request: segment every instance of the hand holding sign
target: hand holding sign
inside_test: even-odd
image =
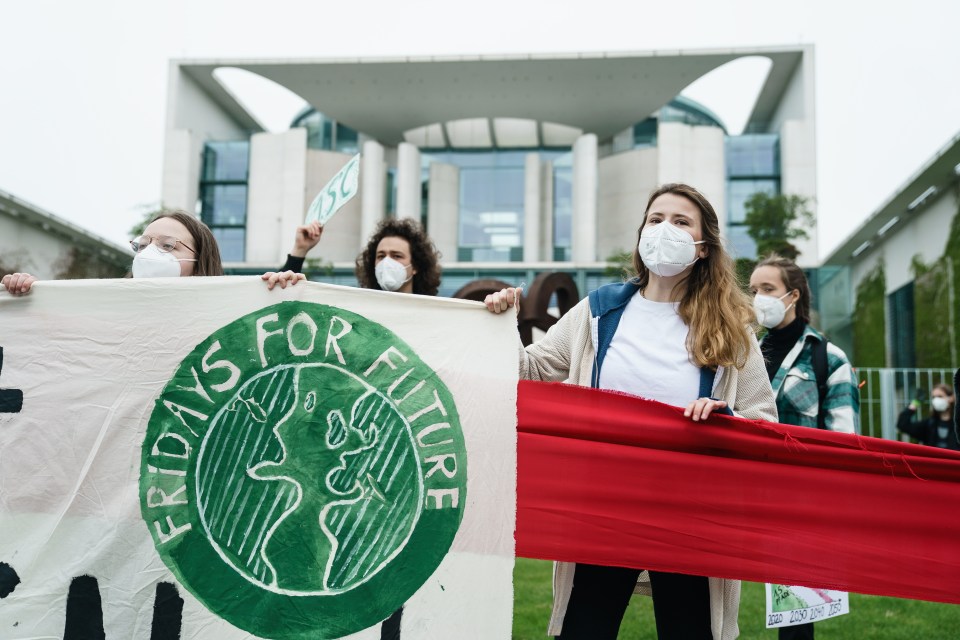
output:
[[[326,223],[340,208],[356,195],[358,187],[360,153],[349,160],[346,164],[327,184],[315,198],[308,209],[305,222],[309,224],[315,221],[322,225]]]

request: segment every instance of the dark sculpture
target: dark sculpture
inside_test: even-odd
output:
[[[521,340],[525,346],[533,342],[533,327],[545,331],[559,319],[549,314],[548,310],[551,299],[555,294],[557,307],[561,317],[580,301],[580,297],[576,283],[569,274],[560,272],[546,272],[538,275],[522,295],[518,323]],[[491,279],[479,279],[466,284],[453,294],[453,298],[481,301],[489,294],[514,285],[499,280]]]

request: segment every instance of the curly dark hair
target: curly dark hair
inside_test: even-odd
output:
[[[440,254],[433,242],[417,222],[408,218],[382,220],[368,242],[363,252],[357,257],[355,272],[358,282],[362,288],[382,290],[375,277],[376,252],[380,241],[387,237],[398,237],[407,241],[410,247],[412,267],[417,271],[413,278],[413,294],[437,295],[441,279]]]

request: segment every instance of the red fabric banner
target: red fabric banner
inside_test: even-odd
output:
[[[960,453],[905,443],[724,416],[697,423],[683,417],[681,409],[626,395],[567,385],[521,381],[518,390],[518,501],[516,539],[518,556],[642,568],[756,581],[799,585],[960,604],[960,478]]]

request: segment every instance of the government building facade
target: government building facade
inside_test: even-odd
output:
[[[163,205],[195,212],[215,231],[229,273],[255,273],[281,265],[313,197],[354,154],[361,153],[359,194],[329,222],[307,268],[312,279],[354,285],[353,261],[379,220],[390,216],[420,219],[443,254],[444,275],[441,295],[449,295],[471,280],[488,277],[519,284],[546,270],[571,273],[582,292],[620,277],[609,265],[617,254],[632,251],[649,193],[663,182],[688,182],[704,192],[718,210],[729,249],[737,257],[754,257],[755,248],[743,225],[744,201],[757,190],[816,198],[816,169],[813,47],[798,46],[700,51],[328,60],[175,60],[170,68],[162,194]],[[731,136],[723,122],[706,108],[680,94],[691,83],[726,64],[745,57],[769,58],[770,66],[743,133]],[[271,80],[303,98],[309,106],[282,132],[270,134],[216,76],[222,68],[238,68]],[[803,267],[817,266],[817,230],[814,224],[799,245]]]

